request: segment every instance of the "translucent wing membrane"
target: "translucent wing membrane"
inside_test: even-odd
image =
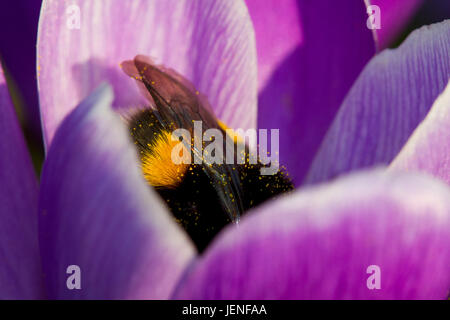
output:
[[[202,130],[217,129],[226,137],[226,133],[214,115],[206,97],[199,93],[192,84],[174,71],[155,64],[147,57],[138,54],[133,61],[124,61],[121,66],[125,73],[136,80],[142,92],[148,99],[154,115],[157,119],[162,129],[168,132],[178,129],[187,129],[194,138],[194,121],[201,121]],[[241,186],[238,170],[235,164],[225,164],[225,153],[234,152],[234,145],[230,146],[224,141],[223,148],[224,152],[222,164],[211,162],[208,157],[204,157],[204,144],[198,145],[193,140],[189,141],[182,140],[186,148],[191,151],[195,163],[201,164],[204,171],[216,191],[222,207],[233,223],[238,223],[240,217],[244,210]],[[203,141],[201,136],[199,141]]]

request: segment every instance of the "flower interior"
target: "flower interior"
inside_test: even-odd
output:
[[[154,64],[149,58],[139,55],[132,61],[125,61],[121,65],[124,72],[137,81],[142,93],[147,97],[149,105],[132,114],[128,120],[129,129],[138,153],[143,174],[149,185],[154,188],[167,204],[175,219],[188,233],[199,251],[203,251],[220,230],[230,223],[238,224],[240,217],[250,209],[271,198],[292,190],[293,186],[285,170],[278,170],[274,175],[261,175],[260,169],[265,166],[259,161],[255,162],[250,161],[250,149],[242,140],[227,136],[226,126],[215,116],[205,96],[199,93],[189,81],[174,71]],[[177,129],[184,129],[194,137],[194,121],[201,121],[203,129],[218,129],[226,137],[231,138],[234,160],[231,165],[225,160],[220,163],[212,163],[203,155],[210,141],[202,141],[200,146],[195,143],[194,138],[181,137],[178,141],[172,139],[172,132]],[[176,147],[181,154],[191,153],[190,159],[197,159],[191,163],[175,163],[172,158],[172,152]],[[223,159],[231,148],[224,144]],[[244,143],[244,148],[238,148],[238,143]]]

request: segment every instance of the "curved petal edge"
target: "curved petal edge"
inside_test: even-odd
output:
[[[61,125],[49,150],[42,174],[39,210],[40,243],[47,290],[51,299],[164,299],[168,298],[185,267],[196,254],[190,239],[171,217],[169,212],[155,192],[148,186],[143,177],[135,149],[123,121],[112,109],[113,94],[110,86],[102,85],[70,114]],[[69,268],[79,268],[81,290],[70,290],[71,286],[77,286],[75,275]]]
[[[376,170],[347,176],[332,183],[297,192],[256,209],[241,221],[240,227],[226,229],[187,274],[176,291],[175,298],[182,299],[443,299],[447,298],[450,282],[450,188],[439,181],[420,174],[388,173],[384,170]]]
[[[393,170],[419,171],[428,173],[436,177],[441,179],[450,185],[450,80],[449,83],[444,91],[436,100],[427,116],[417,128],[411,136],[408,141],[397,156],[393,161],[390,166]]]
[[[373,58],[362,72],[347,95],[331,125],[308,171],[304,183],[311,184],[326,181],[353,170],[380,165],[388,165],[396,156],[418,125],[426,116],[434,101],[444,89],[450,77],[450,20],[416,29],[397,49],[387,49]]]

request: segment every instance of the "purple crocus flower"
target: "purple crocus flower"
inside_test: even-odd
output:
[[[201,0],[193,1],[50,1],[43,1],[38,36],[38,88],[44,137],[47,152],[39,190],[13,110],[2,73],[0,77],[0,251],[4,257],[0,265],[0,298],[213,299],[445,299],[450,287],[450,143],[450,85],[450,20],[417,29],[396,49],[376,53],[372,31],[367,29],[364,1],[354,0],[340,7],[335,2],[285,1],[275,7],[275,1],[220,1]],[[200,255],[155,191],[144,180],[134,146],[119,112],[145,103],[135,84],[121,70],[118,64],[142,52],[181,74],[206,95],[217,117],[232,128],[280,128],[280,154],[298,189],[253,209],[242,218],[239,228],[229,224]],[[81,290],[68,290],[66,269],[73,264],[81,267]],[[67,27],[67,8],[75,3],[80,10],[80,29]],[[381,288],[370,288],[368,271],[375,266],[381,273]],[[394,35],[376,32],[380,50]],[[276,14],[283,14],[283,21],[275,20]]]

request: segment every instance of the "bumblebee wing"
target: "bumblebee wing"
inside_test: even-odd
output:
[[[221,130],[225,138],[225,132],[220,126],[206,98],[198,92],[191,83],[171,69],[167,69],[162,66],[156,66],[150,58],[138,54],[133,61],[125,61],[121,65],[126,74],[137,80],[141,90],[155,110],[155,115],[162,126],[168,131],[172,131],[178,128],[184,128],[194,134],[194,121],[201,121],[204,130],[215,128]],[[238,171],[233,164],[220,164],[210,163],[203,156],[202,150],[198,150],[190,141],[187,146],[203,163],[203,169],[212,182],[223,207],[233,222],[237,223],[243,210],[241,185]],[[224,146],[227,153],[229,147],[225,142]]]

